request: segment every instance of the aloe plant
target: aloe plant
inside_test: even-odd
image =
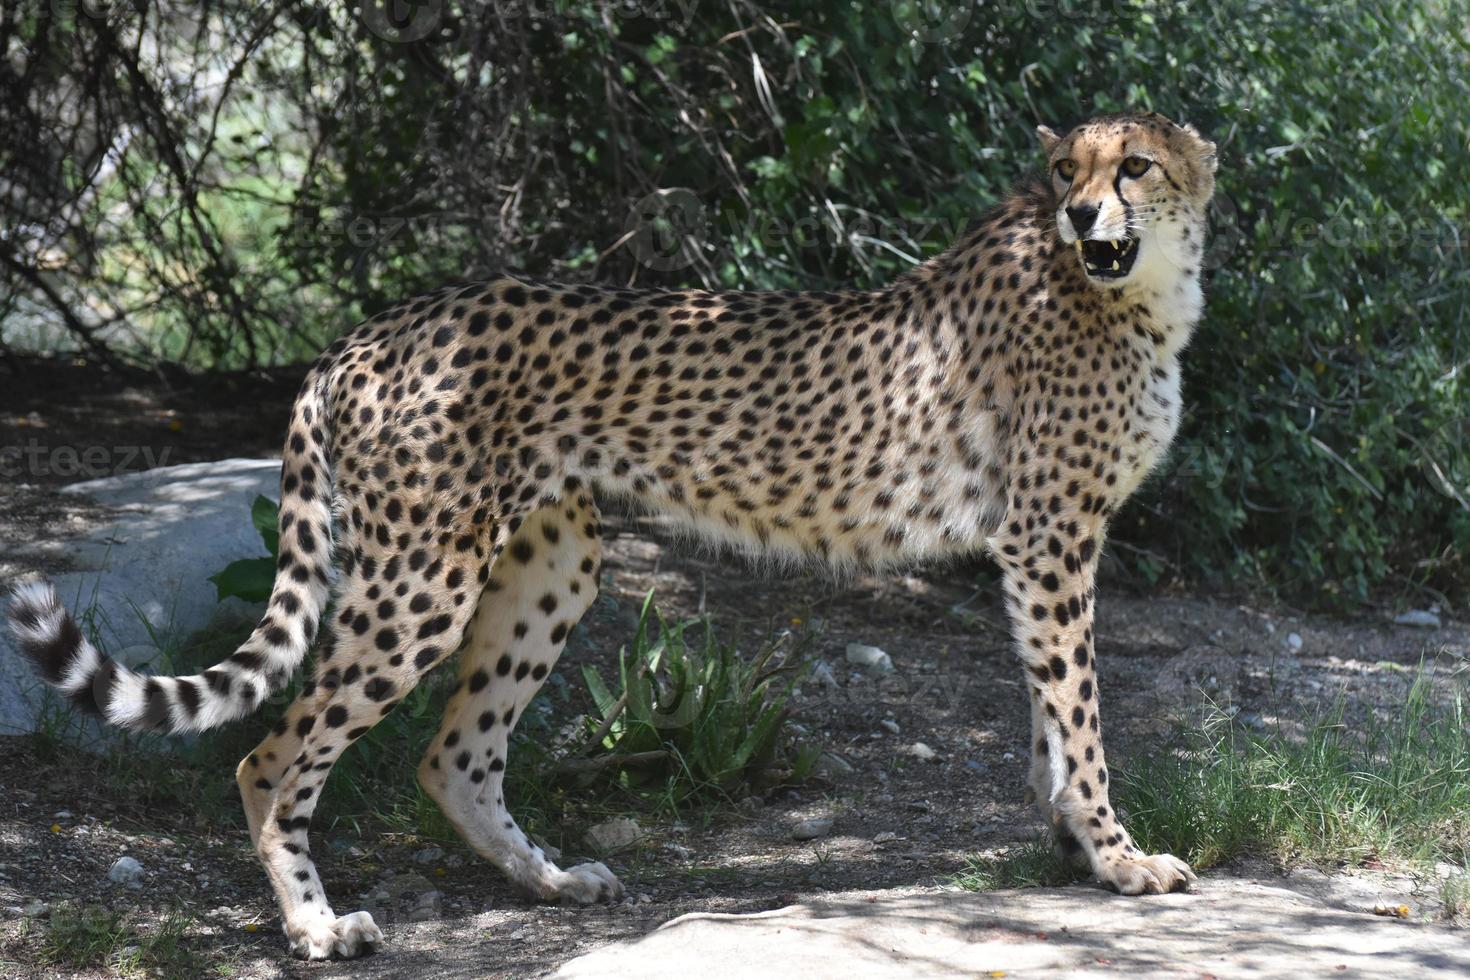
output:
[[[588,720],[589,741],[585,748],[595,755],[608,754],[595,769],[614,771],[620,783],[633,789],[658,787],[680,799],[708,795],[734,797],[807,777],[819,753],[818,747],[797,744],[788,728],[790,694],[807,669],[803,657],[789,653],[778,658],[790,634],[766,643],[748,664],[732,646],[718,641],[707,618],[671,624],[657,612],[651,591],[644,603],[633,641],[619,652],[620,694],[614,695],[596,666],[583,666],[582,673],[598,715]],[[692,642],[690,632],[702,627],[702,636]]]

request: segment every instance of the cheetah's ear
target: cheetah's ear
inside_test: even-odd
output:
[[[1184,124],[1181,128],[1191,138],[1203,164],[1209,174],[1215,175],[1218,165],[1216,144],[1202,136],[1192,124]]]
[[[1038,138],[1045,153],[1049,156],[1061,139],[1051,128],[1045,125],[1038,125],[1035,131]]]

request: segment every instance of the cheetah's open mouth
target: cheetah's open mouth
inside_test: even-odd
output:
[[[1089,276],[1099,279],[1116,279],[1124,277],[1130,272],[1138,251],[1138,242],[1136,238],[1129,237],[1121,240],[1078,240],[1076,247],[1085,270]]]

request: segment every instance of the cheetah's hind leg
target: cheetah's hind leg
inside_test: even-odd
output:
[[[366,911],[337,916],[331,908],[308,849],[307,828],[329,771],[340,755],[405,697],[423,675],[455,650],[469,624],[488,563],[485,542],[492,530],[461,533],[454,546],[426,546],[401,563],[365,536],[357,542],[365,556],[346,572],[340,585],[336,613],[331,622],[335,642],[322,650],[315,674],[270,736],[241,764],[238,774],[252,838],[278,899],[293,954],[306,959],[358,957],[383,941],[383,934]]]

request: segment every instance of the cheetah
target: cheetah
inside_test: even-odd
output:
[[[1112,808],[1101,734],[1093,617],[1094,581],[1107,522],[1164,454],[1180,421],[1180,356],[1201,314],[1206,209],[1215,189],[1216,147],[1194,129],[1149,112],[1095,118],[1061,134],[1038,127],[1046,171],[1023,180],[956,243],[881,289],[828,292],[707,292],[555,283],[509,274],[475,285],[446,287],[373,317],[333,343],[311,366],[292,410],[283,453],[277,574],[267,608],[250,638],[226,660],[194,677],[147,676],[111,660],[88,641],[45,583],[20,586],[9,614],[21,648],[47,682],[112,725],[164,732],[203,731],[250,714],[284,685],[315,646],[315,668],[297,698],[236,773],[251,839],[277,896],[292,953],[303,958],[358,957],[384,941],[368,912],[334,913],[308,849],[308,824],[332,764],[439,663],[460,649],[459,683],[416,775],[467,843],[535,899],[589,903],[617,899],[623,887],[602,862],[559,868],[516,824],[501,793],[510,734],[598,591],[601,539],[598,499],[627,498],[722,546],[847,569],[988,552],[1003,570],[1004,594],[1031,707],[1029,786],[1060,847],[1124,895],[1185,889],[1195,875],[1178,857],[1140,852]]]

